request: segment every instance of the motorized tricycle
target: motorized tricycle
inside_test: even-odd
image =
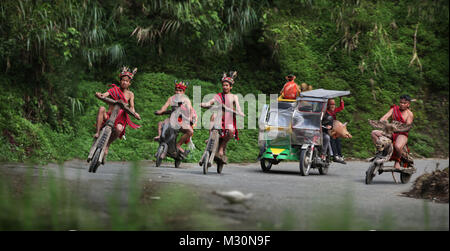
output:
[[[395,151],[392,139],[392,133],[405,132],[409,131],[412,125],[408,125],[395,121],[390,122],[384,121],[369,120],[369,124],[375,128],[382,130],[382,136],[378,138],[377,143],[376,141],[377,152],[375,156],[369,159],[370,165],[366,172],[365,184],[371,184],[373,179],[377,173],[380,175],[384,172],[391,172],[394,181],[396,182],[394,174],[396,172],[400,173],[400,180],[402,184],[408,183],[411,177],[416,171],[414,167],[414,162],[409,152],[409,148],[405,145],[400,154],[400,169],[397,169],[392,166],[385,166],[386,162],[395,160],[393,157]]]
[[[322,119],[326,112],[328,99],[349,95],[350,91],[342,91],[319,89],[301,92],[299,96],[296,100],[279,99],[275,102],[263,106],[262,112],[259,121],[260,134],[259,138],[260,150],[260,161],[262,172],[269,172],[272,166],[277,164],[284,160],[290,160],[299,161],[300,174],[303,176],[309,175],[310,168],[317,168],[320,174],[327,174],[329,166],[331,162],[331,147],[329,144],[325,161],[320,158],[323,145],[323,134]]]

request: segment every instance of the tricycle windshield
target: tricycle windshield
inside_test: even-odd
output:
[[[301,100],[298,105],[298,111],[303,112],[321,113],[324,106],[324,104],[323,102],[313,101]]]
[[[322,116],[326,103],[322,101],[300,100],[295,111],[293,115],[292,124],[292,142],[294,145],[311,144],[320,145],[322,142],[322,137],[321,122]]]

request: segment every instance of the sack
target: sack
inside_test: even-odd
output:
[[[297,84],[294,82],[289,82],[285,84],[283,92],[283,97],[287,99],[295,99],[297,96]]]

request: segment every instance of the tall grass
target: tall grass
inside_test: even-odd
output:
[[[364,218],[363,214],[357,212],[354,199],[351,192],[327,202],[313,201],[304,209],[314,214],[287,209],[281,213],[279,222],[271,218],[265,218],[264,213],[259,211],[242,213],[261,213],[253,219],[260,217],[256,222],[252,220],[241,222],[243,226],[227,225],[222,217],[223,212],[211,210],[195,191],[186,186],[173,184],[165,186],[146,180],[138,163],[134,163],[128,172],[119,174],[112,185],[107,182],[100,187],[80,181],[80,175],[75,182],[65,178],[63,166],[56,169],[27,167],[25,173],[0,170],[0,230],[86,230],[119,230],[134,231],[147,230],[154,231],[193,230],[226,230],[241,229],[272,231],[312,230],[317,231],[360,231],[379,230],[386,231],[403,229],[408,230],[422,230],[445,229],[445,225],[432,226],[429,204],[425,200],[423,206],[423,223],[415,227],[401,227],[391,210],[384,210],[379,217]],[[98,196],[106,199],[99,202],[91,197],[94,189]],[[441,216],[444,222],[449,218],[444,212]]]
[[[64,168],[60,167],[56,173],[52,170],[28,168],[26,174],[0,172],[0,230],[155,230],[204,230],[223,229],[222,225],[218,218],[212,215],[193,194],[190,190],[178,187],[170,187],[158,189],[150,193],[146,190],[139,171],[139,166],[135,164],[127,177],[120,177],[116,179],[114,187],[105,195],[107,199],[107,205],[99,205],[89,201],[85,190],[86,185],[79,181],[73,182],[64,179]]]

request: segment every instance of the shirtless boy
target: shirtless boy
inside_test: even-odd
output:
[[[381,121],[391,119],[408,125],[412,124],[414,117],[413,113],[409,110],[411,99],[410,95],[400,95],[399,105],[392,105],[390,109],[380,120]],[[408,139],[408,132],[400,132],[398,133],[393,133],[392,138],[394,145],[394,150],[395,148],[394,154],[397,155],[393,157],[397,160],[395,160],[394,168],[400,169],[399,159],[403,148],[407,143]],[[382,132],[378,130],[373,130],[371,134],[374,144],[376,144],[377,140],[382,134]]]
[[[98,97],[107,97],[109,96],[115,100],[121,100],[128,104],[131,111],[135,112],[136,115],[139,120],[141,116],[137,113],[135,111],[134,102],[134,94],[129,89],[132,79],[137,71],[137,67],[131,73],[127,67],[123,67],[121,73],[119,74],[120,82],[120,88],[114,84],[110,85],[113,86],[107,92],[103,93],[96,92],[95,95]],[[110,145],[115,139],[124,137],[126,125],[130,125],[131,128],[136,129],[140,127],[140,126],[133,123],[130,119],[127,113],[121,109],[118,114],[114,125],[114,129],[109,141],[106,147],[105,152],[106,156]],[[109,118],[113,109],[113,105],[110,105],[107,111],[105,107],[101,106],[98,111],[97,119],[96,124],[96,132],[93,137],[98,139],[99,133],[104,124]]]
[[[241,116],[245,116],[242,112],[239,103],[238,97],[230,92],[233,88],[234,80],[238,74],[235,70],[234,72],[230,72],[228,76],[224,73],[221,80],[222,84],[222,92],[215,95],[213,99],[205,103],[201,103],[201,108],[208,108],[214,105],[215,102],[222,105],[229,109],[234,110]],[[236,115],[232,112],[226,111],[222,112],[221,127],[221,131],[220,135],[221,139],[222,139],[218,149],[218,157],[222,159],[226,164],[226,160],[224,160],[224,155],[228,141],[233,138],[239,141],[238,132],[236,125]],[[215,121],[214,114],[211,119],[211,122]]]
[[[197,116],[193,108],[190,100],[185,94],[188,83],[182,82],[184,81],[179,82],[175,81],[175,94],[168,98],[165,104],[158,111],[154,112],[159,115],[164,113],[170,106],[178,106],[178,103],[182,103],[181,105],[181,109],[182,114],[177,120],[181,125],[180,130],[183,134],[179,140],[176,145],[177,149],[182,153],[186,151],[180,146],[184,143],[188,143],[193,135],[193,124],[195,121]],[[158,141],[161,135],[162,125],[170,121],[170,118],[167,119],[158,123],[158,136],[155,137],[154,140]],[[187,117],[189,121],[182,119]]]

